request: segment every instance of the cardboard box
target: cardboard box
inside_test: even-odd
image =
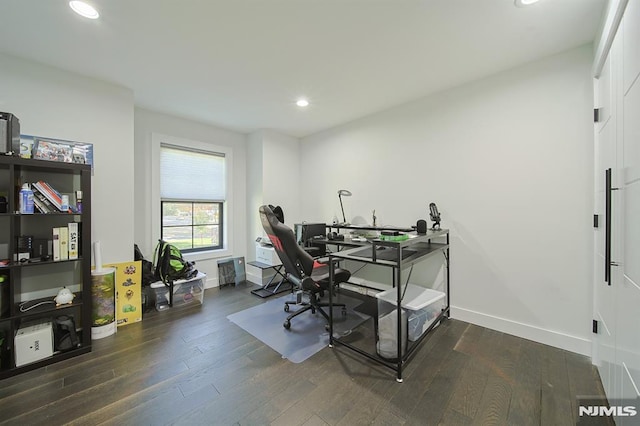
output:
[[[265,246],[258,244],[256,247],[256,261],[270,265],[276,266],[282,264],[275,250],[272,246]]]
[[[127,262],[102,265],[105,267],[112,267],[116,269],[115,283],[116,297],[116,323],[118,327],[142,321],[142,288],[141,284],[142,276],[142,261]]]
[[[41,323],[28,325],[26,324],[17,331],[15,338],[15,359],[17,367],[49,357],[53,355],[53,331],[51,321]]]

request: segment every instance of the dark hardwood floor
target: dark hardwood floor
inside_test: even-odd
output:
[[[227,315],[265,301],[250,294],[253,285],[206,290],[204,305],[149,313],[143,322],[122,327],[116,335],[95,341],[91,353],[44,368],[0,381],[0,420],[3,424],[144,425],[182,424],[189,425],[360,425],[469,425],[576,425],[578,395],[603,395],[599,377],[589,358],[456,320],[448,320],[435,329],[406,367],[403,383],[395,383],[395,373],[343,348],[326,348],[301,364],[293,364],[228,320]]]

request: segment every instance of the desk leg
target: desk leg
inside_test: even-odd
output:
[[[446,296],[447,300],[447,315],[446,313],[447,318],[450,318],[450,310],[451,306],[450,299],[450,252],[449,248],[446,248],[445,253],[446,280],[447,292]],[[449,247],[449,233],[447,233],[446,238],[447,247]]]
[[[397,315],[397,358],[398,360],[396,368],[397,375],[396,382],[403,383],[402,374],[402,368],[405,355],[403,350],[405,346],[405,340],[408,337],[403,335],[402,306],[401,308],[402,292],[401,265],[401,260],[399,266],[394,268],[393,280],[393,284],[397,291],[396,307]],[[400,249],[398,249],[399,257],[401,254]]]
[[[329,347],[333,349],[333,293],[334,271],[334,262],[330,257],[329,262],[329,321]]]

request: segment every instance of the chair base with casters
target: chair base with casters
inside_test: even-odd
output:
[[[329,303],[324,302],[320,302],[318,296],[322,297],[322,292],[318,293],[310,293],[309,296],[310,299],[308,303],[303,303],[301,308],[289,315],[283,323],[283,327],[288,330],[291,328],[291,319],[301,314],[310,310],[312,314],[316,314],[318,312],[328,321],[330,320],[329,315],[321,308],[330,306]],[[295,301],[287,301],[284,305],[284,312],[290,312],[290,305],[301,305]],[[342,316],[347,316],[346,306],[345,304],[337,303],[333,303],[333,307],[342,307],[341,312]],[[328,329],[328,323],[324,327]]]

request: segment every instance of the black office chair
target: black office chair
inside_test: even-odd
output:
[[[314,261],[313,257],[298,245],[293,231],[282,223],[278,219],[269,206],[263,205],[259,209],[262,225],[285,269],[287,279],[296,286],[309,294],[309,303],[287,317],[283,325],[288,330],[291,326],[291,319],[309,310],[313,313],[318,312],[329,322],[329,316],[322,308],[330,305],[319,301],[323,296],[325,291],[333,291],[333,287],[347,281],[351,275],[350,271],[335,267],[334,274],[334,283],[329,283],[329,267]],[[344,304],[334,303],[333,306],[342,306],[342,313],[346,316],[346,308]],[[289,312],[289,305],[296,302],[285,302],[284,311]]]

